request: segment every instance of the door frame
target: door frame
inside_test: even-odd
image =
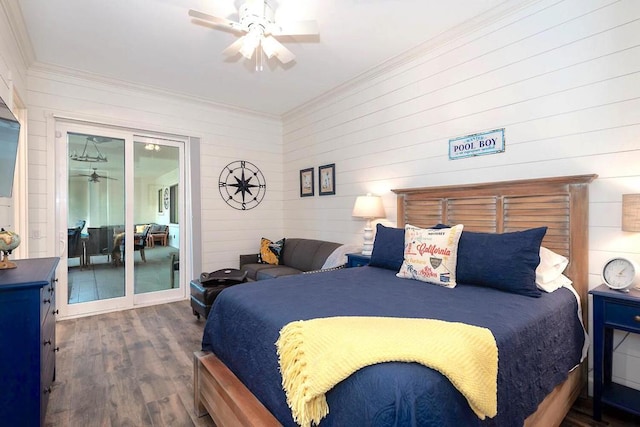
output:
[[[101,123],[87,122],[58,117],[54,117],[53,123],[55,131],[54,155],[55,159],[55,230],[59,237],[56,252],[60,259],[57,274],[58,281],[57,292],[57,307],[59,311],[58,319],[73,318],[133,308],[140,306],[159,304],[181,300],[188,297],[188,283],[186,279],[191,273],[191,263],[182,262],[177,273],[178,287],[170,290],[134,295],[134,267],[125,268],[125,295],[121,297],[99,300],[82,303],[68,304],[67,222],[68,218],[68,176],[67,133],[72,132],[107,136],[125,140],[125,176],[134,176],[133,150],[136,138],[149,138],[181,144],[180,153],[180,213],[179,224],[181,237],[179,243],[180,260],[192,259],[191,247],[185,241],[186,232],[192,228],[190,203],[184,203],[188,198],[188,190],[191,186],[191,176],[187,173],[188,155],[187,143],[189,138],[109,125]],[[125,226],[133,229],[134,223],[132,204],[134,198],[126,198],[125,203]],[[125,239],[125,265],[133,266],[133,239]],[[134,189],[133,179],[125,179],[125,194],[133,194]]]

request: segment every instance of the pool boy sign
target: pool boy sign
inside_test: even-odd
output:
[[[504,128],[481,133],[479,133],[449,140],[449,157],[451,160],[468,157],[504,152]]]

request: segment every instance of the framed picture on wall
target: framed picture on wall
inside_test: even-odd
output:
[[[314,196],[314,167],[300,170],[300,197]]]
[[[319,196],[328,195],[335,195],[335,164],[327,164],[319,167]]]
[[[158,192],[158,213],[163,213],[163,189],[159,189]]]

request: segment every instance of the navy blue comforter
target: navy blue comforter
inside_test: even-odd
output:
[[[525,418],[536,410],[538,404],[556,385],[566,379],[569,371],[580,362],[584,333],[576,314],[577,302],[572,293],[564,288],[536,299],[487,288],[460,284],[453,289],[395,277],[394,271],[371,267],[361,267],[316,274],[291,276],[233,286],[220,293],[207,320],[203,338],[203,350],[213,351],[284,425],[295,426],[282,389],[275,344],[281,328],[291,321],[343,315],[431,318],[465,323],[490,328],[496,340],[499,353],[498,376],[498,413],[496,417],[482,421],[477,418],[462,395],[438,372],[415,363],[383,363],[363,368],[336,386],[326,396],[330,411],[320,426],[521,426]]]

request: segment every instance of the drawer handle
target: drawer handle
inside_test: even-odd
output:
[[[51,299],[45,299],[44,298],[43,303],[47,304],[48,303],[50,304],[51,303]]]
[[[52,341],[51,340],[47,340],[43,342],[43,346],[50,345],[52,344]]]
[[[48,387],[43,390],[44,394],[48,394],[51,393],[52,389],[51,387]]]
[[[55,316],[56,315],[59,314],[59,310],[57,309],[52,312]]]
[[[57,347],[52,350],[55,354],[55,352],[59,352],[60,350],[60,348],[58,347]]]

